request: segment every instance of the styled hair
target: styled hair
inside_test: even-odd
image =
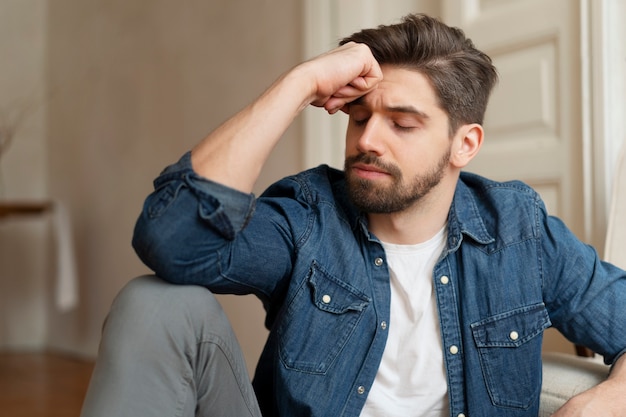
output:
[[[362,43],[367,45],[380,65],[388,65],[418,71],[429,79],[437,95],[440,107],[446,112],[449,118],[449,127],[451,135],[463,124],[477,123],[482,125],[490,93],[498,80],[498,75],[490,57],[476,48],[471,40],[467,38],[461,29],[448,26],[437,19],[423,14],[412,14],[404,17],[399,24],[383,25],[370,29],[365,29],[341,40],[340,45],[350,42]]]

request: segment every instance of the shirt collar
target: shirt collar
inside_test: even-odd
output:
[[[464,235],[466,235],[476,242],[484,245],[494,242],[495,238],[489,234],[480,211],[474,194],[464,182],[462,176],[457,183],[455,193],[448,217],[448,245],[450,252],[458,249]]]

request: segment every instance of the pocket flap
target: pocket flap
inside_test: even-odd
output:
[[[335,278],[321,269],[320,265],[313,261],[309,278],[309,284],[312,289],[312,295],[314,304],[321,310],[337,314],[341,314],[350,310],[357,311],[362,311],[369,303],[370,299],[363,293],[347,283]]]
[[[517,347],[532,339],[547,328],[551,326],[551,321],[543,303],[527,306],[496,315],[470,325],[476,345],[480,348],[487,347]]]

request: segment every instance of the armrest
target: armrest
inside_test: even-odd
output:
[[[548,417],[566,402],[569,398],[590,388],[605,380],[609,372],[609,366],[606,365],[594,358],[585,358],[572,355],[555,353],[545,353],[543,356],[543,380],[540,406],[539,417]]]

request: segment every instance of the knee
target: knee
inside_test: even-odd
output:
[[[153,275],[144,275],[131,280],[118,294],[112,305],[111,312],[115,313],[121,310],[125,315],[163,314],[167,315],[183,313],[187,310],[204,312],[210,314],[221,312],[221,307],[213,294],[204,287],[193,285],[181,285],[171,284]]]
[[[206,330],[207,323],[217,331],[221,327],[229,327],[230,325],[219,303],[213,294],[206,288],[199,286],[170,284],[155,276],[147,275],[133,279],[119,292],[112,305],[105,326],[105,331],[111,327],[117,334],[122,333],[136,339],[141,335],[150,335],[155,337],[160,334],[169,336],[198,334]]]

